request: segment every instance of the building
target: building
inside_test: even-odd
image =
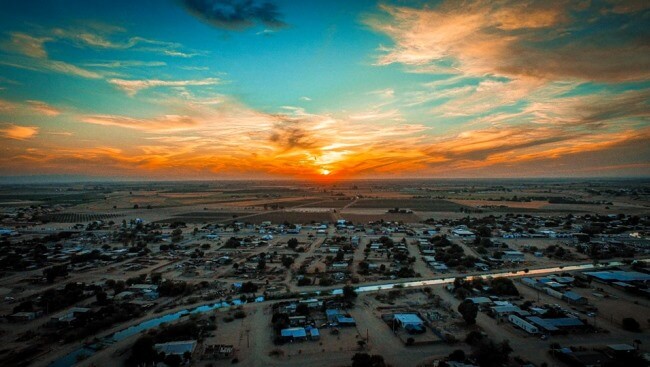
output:
[[[471,302],[479,306],[489,305],[493,303],[493,302],[490,298],[486,297],[469,297],[471,298],[466,298],[465,301],[469,300]]]
[[[326,312],[327,321],[330,322],[336,322],[337,317],[343,314],[342,313],[339,309],[326,309],[325,314]]]
[[[588,299],[575,292],[571,291],[566,291],[568,292],[563,293],[562,298],[571,304],[577,304],[584,305],[588,303]]]
[[[306,328],[298,327],[293,328],[282,329],[281,332],[281,338],[285,341],[293,342],[294,341],[303,341],[307,339],[307,333],[305,329]]]
[[[393,319],[398,325],[405,328],[408,326],[416,327],[419,326],[423,327],[424,321],[416,314],[394,314]]]
[[[489,271],[490,268],[488,264],[483,263],[479,262],[478,262],[474,265],[477,270],[482,271]]]
[[[530,334],[535,334],[539,333],[539,328],[534,325],[531,323],[517,316],[513,315],[509,315],[508,319],[511,323],[524,330]]]
[[[464,238],[470,238],[468,239],[475,238],[475,233],[465,228],[457,228],[452,230],[452,235]]]
[[[527,321],[536,326],[542,331],[549,333],[554,334],[575,330],[581,329],[585,327],[585,325],[580,319],[574,318],[551,318],[543,319],[539,317],[534,316],[532,317],[528,317]]]
[[[35,319],[43,313],[39,311],[37,312],[18,312],[13,314],[8,317],[9,321],[16,322],[21,322],[30,321]]]
[[[68,324],[74,321],[79,317],[91,311],[91,308],[75,307],[71,308],[71,309],[52,316],[50,322],[55,323],[64,323]]]
[[[584,275],[605,283],[617,282],[634,283],[646,283],[650,282],[650,274],[632,271],[600,271],[596,272],[585,272]]]
[[[501,258],[503,261],[514,262],[522,262],[525,260],[524,255],[522,252],[513,250],[506,250],[508,251],[503,251],[503,254]]]
[[[307,327],[306,330],[309,336],[309,339],[314,341],[320,339],[320,333],[318,329],[313,327]]]
[[[336,321],[339,325],[340,326],[356,326],[356,322],[354,318],[345,316],[343,315],[339,315],[338,317],[337,315]]]
[[[154,345],[154,349],[159,353],[163,353],[166,355],[177,355],[182,356],[186,353],[192,354],[196,348],[197,342],[196,340],[188,340],[184,341],[176,341],[164,343],[156,344]]]
[[[491,307],[491,312],[494,316],[499,317],[508,316],[506,315],[515,314],[521,316],[526,316],[530,315],[530,313],[521,309],[520,307],[513,305],[504,305],[500,306],[495,306]]]

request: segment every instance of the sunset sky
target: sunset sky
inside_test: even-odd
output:
[[[650,1],[640,1],[314,1],[276,0],[94,1],[0,1],[0,176],[73,175],[139,179],[334,178],[467,177],[650,176]]]

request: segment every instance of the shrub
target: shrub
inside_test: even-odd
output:
[[[624,330],[636,332],[640,331],[640,325],[636,319],[629,317],[622,319],[622,326]]]

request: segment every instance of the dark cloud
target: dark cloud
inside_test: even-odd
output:
[[[257,24],[262,24],[267,27],[276,28],[280,28],[287,25],[280,19],[281,15],[278,10],[276,5],[267,1],[243,0],[181,0],[181,2],[188,11],[198,18],[216,27],[231,30],[240,30],[251,27]]]
[[[284,150],[299,149],[311,149],[317,146],[317,139],[308,131],[300,127],[301,123],[301,120],[294,120],[281,116],[277,116],[281,121],[275,124],[272,132],[269,138],[270,141],[279,147]]]

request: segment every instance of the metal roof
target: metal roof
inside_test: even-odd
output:
[[[424,322],[423,321],[418,315],[414,314],[395,314],[393,318],[397,320],[402,324],[421,324]]]
[[[307,336],[306,331],[304,328],[289,328],[281,330],[281,336],[284,337],[292,337],[296,338],[301,337],[305,337]]]
[[[182,355],[186,352],[192,353],[195,348],[197,343],[196,340],[189,340],[185,341],[179,341],[157,344],[153,345],[157,352],[163,352],[168,355],[171,354]]]
[[[630,271],[600,271],[598,272],[585,272],[584,274],[606,281],[650,281],[650,274],[646,274],[638,272]]]

